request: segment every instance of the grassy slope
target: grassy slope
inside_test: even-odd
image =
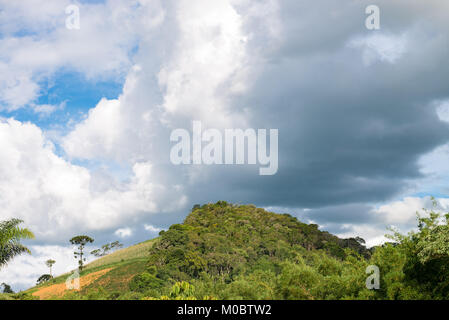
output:
[[[112,268],[112,270],[102,276],[86,287],[81,289],[83,291],[94,288],[99,288],[101,287],[110,291],[126,292],[128,289],[128,283],[135,275],[144,271],[149,251],[149,250],[157,240],[156,238],[122,249],[87,264],[80,276],[82,277],[93,272],[96,272],[105,269]],[[28,293],[32,293],[42,288],[50,286],[54,284],[59,284],[65,282],[69,274],[63,274],[63,275],[56,277],[50,282],[34,287],[26,291]]]
[[[104,269],[106,266],[115,265],[122,262],[126,262],[138,260],[145,260],[148,255],[150,249],[154,243],[156,239],[152,239],[123,249],[118,250],[115,252],[104,257],[98,259],[86,265],[85,270],[95,269],[98,270],[98,268]]]

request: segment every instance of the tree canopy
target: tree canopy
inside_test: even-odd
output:
[[[80,236],[76,236],[69,240],[71,244],[79,246],[78,247],[78,251],[75,251],[74,254],[75,259],[79,259],[78,261],[79,267],[79,269],[81,272],[84,266],[84,262],[87,260],[84,257],[84,248],[86,244],[95,242],[94,241],[94,239],[86,235],[78,235]]]

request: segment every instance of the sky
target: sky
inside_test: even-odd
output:
[[[194,205],[224,200],[239,204],[254,204],[275,212],[288,213],[341,237],[362,236],[370,246],[382,243],[390,225],[406,233],[416,225],[416,211],[431,207],[430,195],[436,197],[440,211],[449,208],[449,63],[449,2],[442,0],[346,0],[326,0],[315,2],[300,0],[176,0],[120,0],[86,1],[56,0],[0,1],[0,220],[19,217],[37,238],[25,242],[33,254],[19,257],[0,270],[0,279],[19,291],[33,285],[38,277],[48,271],[44,263],[49,258],[55,259],[54,273],[64,273],[76,267],[69,239],[77,234],[88,234],[96,240],[89,250],[118,239],[127,246],[157,236],[159,231],[183,220]],[[192,121],[200,121],[204,128],[221,131],[229,128],[278,129],[278,169],[275,175],[259,175],[258,165],[175,165],[170,161],[171,133],[176,129],[192,130]],[[379,9],[379,28],[366,28],[366,7],[376,5]],[[65,10],[71,5],[79,9],[79,28],[67,27],[74,12]]]

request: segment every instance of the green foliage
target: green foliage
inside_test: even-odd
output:
[[[78,259],[79,269],[80,273],[83,270],[85,258],[84,257],[84,253],[83,251],[86,244],[94,242],[94,241],[95,240],[88,236],[84,235],[79,235],[81,236],[76,236],[71,239],[70,238],[70,243],[76,245],[78,245],[78,252],[74,252],[74,255],[75,259]]]
[[[443,215],[434,210],[428,211],[422,216],[418,215],[418,230],[405,235],[395,232],[389,237],[395,241],[367,250],[361,237],[342,239],[319,230],[317,225],[308,225],[287,214],[275,214],[251,205],[233,205],[220,200],[217,204],[195,205],[183,224],[172,225],[167,231],[160,232],[160,237],[144,247],[150,251],[139,259],[119,262],[123,252],[112,260],[107,257],[101,258],[114,263],[109,265],[104,264],[88,270],[93,272],[97,268],[114,267],[109,272],[80,292],[69,292],[64,299],[211,299],[371,299],[449,299],[449,221],[449,215]],[[366,289],[367,266],[378,266],[380,273],[380,288],[375,290]]]
[[[195,287],[187,282],[182,281],[184,282],[178,282],[174,284],[171,291],[170,292],[169,297],[173,299],[180,300],[184,300],[195,297],[194,296],[195,291]]]
[[[172,225],[167,231],[160,233],[160,238],[150,250],[148,265],[153,267],[152,272],[145,272],[135,277],[130,285],[131,290],[138,292],[150,292],[146,296],[172,298],[170,286],[174,283],[188,283],[195,287],[195,298],[200,299],[211,296],[221,299],[310,299],[347,296],[364,289],[365,278],[363,266],[368,264],[365,258],[371,254],[363,245],[363,238],[340,239],[326,232],[320,231],[317,225],[308,225],[287,214],[278,215],[250,205],[237,206],[220,201],[215,204],[195,205],[183,224]],[[354,256],[358,257],[358,262],[351,272],[343,273],[345,267]],[[343,290],[343,276],[347,278],[353,277],[353,288]],[[332,283],[334,288],[328,288],[327,283]]]
[[[149,272],[144,272],[140,274],[135,276],[131,281],[129,285],[129,288],[133,291],[139,292],[143,293],[153,289],[158,289],[162,287],[164,282],[153,274]]]
[[[6,283],[2,283],[0,286],[1,289],[2,287],[2,293],[9,294],[13,294],[14,292],[11,287],[7,284]]]
[[[398,245],[396,249],[402,253],[404,257],[403,274],[403,285],[406,286],[406,296],[442,299],[449,299],[449,214],[442,215],[438,210],[438,203],[433,198],[433,210],[428,210],[424,209],[424,215],[417,214],[418,226],[418,231],[413,231],[406,235],[395,232],[390,236]],[[416,293],[410,288],[416,288]]]
[[[40,285],[51,280],[53,277],[49,274],[43,274],[45,275],[41,275],[38,279],[36,284],[39,285]]]
[[[105,256],[109,254],[113,251],[115,250],[123,247],[123,243],[122,245],[119,241],[113,241],[115,242],[108,243],[102,246],[101,248],[91,251],[91,255],[92,254],[97,257],[101,257]]]
[[[25,228],[20,228],[19,225],[24,221],[17,219],[13,219],[1,222],[0,223],[0,268],[5,265],[14,257],[23,253],[31,254],[30,250],[19,242],[23,239],[33,239],[34,237],[33,233],[29,230]]]

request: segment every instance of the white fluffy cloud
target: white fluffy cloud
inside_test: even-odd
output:
[[[236,115],[230,112],[228,102],[229,96],[244,91],[248,80],[245,73],[250,63],[250,58],[246,52],[246,44],[249,35],[244,33],[242,17],[236,10],[231,1],[212,2],[207,0],[195,1],[188,1],[184,0],[177,3],[176,14],[180,32],[171,58],[161,69],[158,74],[159,85],[164,90],[163,107],[169,114],[176,114],[176,116],[189,116],[195,115],[200,120],[216,123],[236,124]],[[217,90],[223,90],[222,95]]]
[[[108,1],[103,4],[79,4],[81,26],[80,30],[70,30],[65,27],[67,16],[64,9],[73,1],[62,0],[4,1],[0,2],[1,11],[0,28],[2,35],[0,39],[0,109],[12,111],[27,106],[36,100],[40,94],[39,83],[62,68],[84,74],[87,79],[110,78],[115,79],[126,74],[131,64],[130,52],[137,44],[137,39],[162,21],[164,17],[159,1],[136,0],[132,1]]]
[[[34,125],[9,119],[0,122],[0,144],[3,154],[0,160],[0,221],[12,217],[22,218],[40,239],[54,239],[81,230],[102,230],[114,227],[130,219],[160,210],[157,201],[164,193],[169,192],[180,200],[171,201],[171,208],[184,205],[185,199],[177,187],[171,190],[169,186],[158,185],[152,181],[152,169],[150,164],[143,162],[134,164],[132,168],[133,174],[129,181],[110,185],[105,188],[96,188],[96,178],[87,169],[70,163],[55,154],[53,143],[45,139],[40,129]]]
[[[153,162],[166,162],[167,158],[164,153],[168,140],[156,141],[155,137],[165,138],[167,130],[178,127],[190,127],[192,119],[201,120],[208,127],[245,127],[247,110],[235,109],[230,100],[246,91],[251,82],[252,67],[257,61],[257,56],[249,56],[246,46],[251,34],[244,28],[242,15],[236,10],[234,1],[222,1],[218,3],[202,0],[195,1],[178,1],[172,5],[171,17],[157,30],[174,30],[169,38],[149,37],[141,39],[140,49],[135,58],[136,63],[127,76],[122,95],[116,100],[102,100],[89,113],[88,117],[76,127],[63,141],[63,146],[68,155],[75,158],[87,159],[104,158],[133,163],[137,158],[144,158]],[[162,56],[156,52],[165,51]]]
[[[151,233],[156,233],[156,234],[160,232],[162,229],[152,226],[154,225],[145,224],[144,227],[145,230]]]
[[[443,213],[449,212],[449,198],[436,198],[436,207],[433,206],[433,202],[430,196],[425,197],[406,197],[402,199],[378,206],[372,206],[372,209],[367,212],[360,212],[369,218],[370,222],[357,224],[358,223],[346,224],[342,225],[342,229],[348,230],[337,234],[341,237],[348,237],[361,236],[365,239],[368,246],[378,245],[387,241],[391,241],[383,235],[392,233],[386,230],[391,227],[403,233],[407,233],[411,230],[417,230],[417,213],[421,216],[426,216],[426,211],[433,210]]]
[[[416,223],[416,213],[421,212],[423,208],[427,208],[431,207],[431,202],[429,197],[422,198],[414,197],[407,197],[400,201],[396,201],[383,205],[382,205],[372,211],[377,215],[378,215],[377,219],[383,222],[387,225],[412,225]]]
[[[117,229],[114,234],[120,237],[121,238],[126,238],[132,236],[133,232],[134,231],[130,228],[119,228],[121,229]]]

